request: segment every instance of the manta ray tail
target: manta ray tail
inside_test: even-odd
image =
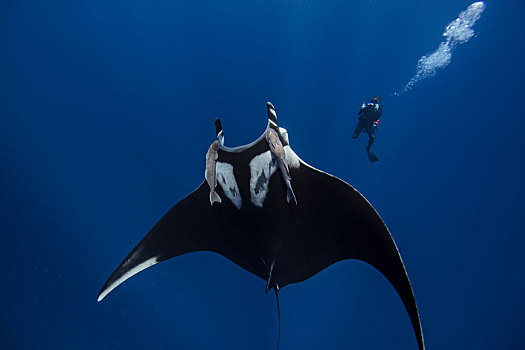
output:
[[[277,346],[277,350],[279,350],[280,338],[281,328],[280,309],[278,294],[278,287],[275,287],[274,289],[275,293],[277,306],[278,318],[278,337]]]

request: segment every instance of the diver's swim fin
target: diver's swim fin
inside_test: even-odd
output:
[[[380,160],[379,159],[374,153],[373,153],[369,151],[366,153],[368,154],[368,158],[371,163],[373,163]]]

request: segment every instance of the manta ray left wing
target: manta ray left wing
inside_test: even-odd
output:
[[[398,250],[387,228],[375,210],[361,194],[342,180],[311,167],[301,160],[290,147],[286,130],[278,127],[274,107],[268,102],[268,127],[258,139],[249,145],[233,148],[224,147],[221,123],[216,121],[217,140],[211,145],[206,157],[205,181],[193,192],[173,207],[151,230],[111,275],[99,294],[99,301],[123,281],[153,264],[180,255],[197,251],[211,251],[221,254],[243,268],[266,281],[266,291],[272,288],[277,292],[286,285],[303,281],[336,262],[346,259],[359,259],[372,265],[388,279],[400,297],[409,315],[420,349],[424,349],[423,335],[414,295]]]
[[[251,242],[234,230],[229,231],[221,229],[217,223],[222,221],[220,210],[214,210],[209,203],[209,187],[204,181],[197,189],[178,203],[162,217],[159,221],[128,255],[111,275],[102,288],[98,297],[98,301],[102,300],[106,295],[123,282],[139,272],[155,264],[180,255],[197,251],[212,251],[223,255],[252,273],[264,279],[266,278],[266,272],[263,262],[252,259],[254,254]]]

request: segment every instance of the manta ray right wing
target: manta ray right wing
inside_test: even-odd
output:
[[[281,239],[280,250],[275,262],[276,267],[272,277],[272,283],[278,284],[281,288],[289,284],[304,281],[338,261],[349,259],[361,260],[369,264],[379,271],[392,285],[401,299],[410,318],[420,349],[424,350],[424,343],[419,314],[409,279],[397,247],[387,227],[369,202],[356,190],[341,179],[318,170],[300,160],[300,166],[291,169],[291,175],[299,204],[293,208],[293,223]]]

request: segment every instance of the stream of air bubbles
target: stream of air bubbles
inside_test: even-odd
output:
[[[465,10],[460,13],[456,19],[451,22],[446,26],[445,31],[442,35],[445,39],[440,44],[438,48],[431,54],[423,56],[418,60],[416,73],[409,81],[401,91],[393,94],[397,96],[410,90],[418,82],[424,79],[434,76],[438,70],[447,66],[451,61],[453,49],[458,45],[468,42],[475,34],[472,28],[481,15],[485,8],[483,0],[472,4]]]

